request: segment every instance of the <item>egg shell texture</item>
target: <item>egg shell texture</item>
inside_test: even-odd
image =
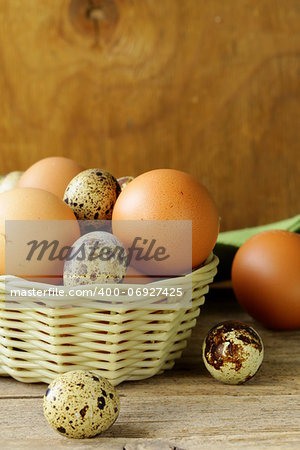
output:
[[[49,386],[44,397],[44,414],[49,424],[58,432],[66,437],[75,438],[85,438],[92,437],[106,430],[114,423],[118,416],[120,407],[119,397],[113,386],[104,378],[90,371],[77,370],[66,373],[57,377]]]
[[[282,330],[300,329],[300,234],[282,230],[269,230],[257,234],[246,241],[239,249],[234,258],[232,268],[232,282],[235,295],[240,304],[249,314],[268,328]]]
[[[132,180],[121,193],[116,202],[113,213],[113,231],[121,240],[125,246],[130,245],[133,241],[135,236],[139,236],[138,224],[134,227],[134,223],[153,221],[163,222],[172,221],[178,222],[178,229],[172,228],[172,232],[157,234],[162,238],[160,244],[164,246],[171,256],[164,262],[158,263],[154,260],[137,264],[137,269],[149,273],[161,275],[179,275],[190,271],[204,262],[211,252],[217,239],[219,228],[219,215],[214,201],[205,187],[189,174],[173,169],[157,169],[145,173]],[[180,225],[180,221],[191,221],[192,225],[192,249],[189,250],[189,236],[185,235],[189,230]],[[120,226],[121,221],[132,221],[133,225],[128,228]]]
[[[56,195],[62,200],[65,190],[69,183],[77,174],[83,170],[83,168],[71,159],[65,157],[58,156],[54,157],[48,157],[38,161],[26,170],[20,178],[18,182],[18,187],[27,187],[43,189]]]
[[[233,321],[229,321],[218,325],[209,332],[203,344],[203,359],[206,367],[213,377],[222,382],[229,384],[240,384],[245,382],[252,378],[260,367],[263,360],[264,351],[262,341],[260,337],[254,329],[242,323]]]
[[[30,188],[15,188],[6,192],[0,194],[0,273],[4,275],[5,271],[6,237],[6,229],[5,220],[24,221],[58,221],[65,221],[69,220],[68,229],[56,226],[52,227],[41,226],[40,232],[34,237],[38,240],[47,238],[50,243],[54,240],[58,240],[60,248],[71,245],[80,236],[80,232],[77,220],[72,210],[60,199],[55,195],[42,189]],[[63,262],[58,259],[52,261],[47,257],[39,261],[33,257],[28,264],[31,268],[30,273],[32,274],[49,276],[50,275],[59,275],[59,282],[61,282],[63,271]],[[17,270],[18,263],[24,263],[21,259],[21,254],[16,255],[15,261]],[[10,274],[20,275],[20,271]],[[46,232],[46,227],[49,232]]]
[[[121,281],[125,275],[127,267],[127,256],[126,251],[118,239],[111,234],[103,231],[99,231],[86,234],[77,240],[73,246],[73,254],[79,256],[65,261],[64,269],[64,284],[67,286],[72,286],[97,283],[117,283]],[[80,247],[84,249],[85,258],[81,259],[82,253],[78,253]],[[100,252],[105,249],[104,258],[100,257]],[[112,256],[108,258],[109,254]]]
[[[101,169],[87,169],[73,178],[66,189],[64,196],[64,200],[72,209],[77,218],[77,219],[102,220],[110,220],[112,216],[113,207],[121,191],[118,181],[108,172]]]

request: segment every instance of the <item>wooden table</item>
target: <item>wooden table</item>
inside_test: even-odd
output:
[[[201,356],[201,345],[206,332],[217,322],[231,318],[253,322],[237,305],[230,290],[215,290],[208,297],[187,349],[182,359],[173,370],[159,376],[144,381],[124,383],[118,388],[121,400],[121,410],[119,418],[112,428],[100,437],[88,440],[69,440],[55,433],[45,421],[42,410],[42,397],[46,387],[44,384],[23,384],[8,378],[0,378],[0,446],[2,450],[19,449],[26,450],[50,448],[87,449],[110,449],[114,450],[151,449],[163,450],[167,449],[232,448],[300,448],[300,332],[274,332],[266,330],[255,323],[255,328],[261,333],[265,346],[265,359],[261,369],[254,379],[242,386],[229,386],[221,384],[210,377],[203,364]]]

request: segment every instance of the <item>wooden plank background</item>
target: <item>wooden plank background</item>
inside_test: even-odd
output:
[[[217,201],[222,219],[222,230],[265,223],[299,213],[300,169],[299,147],[300,135],[300,0],[210,0],[156,0],[0,0],[0,172],[23,169],[40,158],[49,155],[69,155],[84,165],[105,167],[116,175],[137,174],[156,167],[173,167],[191,172],[205,183]]]

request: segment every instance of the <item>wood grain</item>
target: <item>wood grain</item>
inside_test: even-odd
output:
[[[139,173],[157,167],[173,167],[191,172],[206,184],[216,199],[222,218],[222,230],[270,222],[299,213],[300,163],[299,152],[300,122],[300,12],[298,0],[275,1],[271,0],[236,1],[166,0],[162,2],[129,0],[0,0],[0,93],[1,103],[0,126],[0,173],[25,168],[40,158],[49,155],[64,155],[72,157],[85,166],[103,166],[118,176]]]
[[[202,448],[268,448],[277,449],[298,448],[300,444],[300,357],[298,349],[299,345],[300,331],[286,332],[274,332],[264,329],[257,322],[253,325],[261,333],[265,346],[265,358],[262,368],[256,376],[246,384],[241,386],[228,386],[217,382],[208,375],[201,359],[201,347],[202,341],[209,328],[221,320],[232,318],[253,324],[253,320],[242,311],[234,299],[231,291],[219,291],[209,296],[183,358],[179,361],[174,370],[144,381],[124,383],[118,387],[121,401],[121,411],[118,420],[110,430],[95,439],[79,441],[69,440],[60,436],[50,429],[42,414],[42,397],[47,386],[43,384],[22,384],[8,378],[0,378],[0,430],[1,446],[6,449],[45,449],[52,445],[56,448],[89,449],[99,448],[117,450],[149,450],[180,449],[190,450]]]

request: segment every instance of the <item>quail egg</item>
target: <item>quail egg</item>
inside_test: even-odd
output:
[[[65,436],[71,438],[90,438],[108,429],[116,420],[118,416],[120,407],[119,397],[116,391],[109,381],[93,372],[80,370],[75,370],[58,376],[48,387],[44,396],[44,401],[43,406],[45,418],[53,429]]]
[[[125,275],[127,267],[127,252],[121,243],[116,237],[109,233],[104,231],[95,231],[82,236],[73,244],[72,249],[64,264],[64,284],[67,286],[73,286],[98,283],[118,283],[122,281]]]
[[[205,366],[214,378],[226,384],[241,384],[252,378],[256,373],[262,364],[264,352],[263,342],[257,332],[251,327],[244,323],[233,321],[228,321],[219,324],[210,330],[203,344],[203,358]]]
[[[134,178],[133,176],[125,176],[120,178],[119,177],[118,182],[121,188],[121,190],[122,192],[125,188]]]
[[[110,220],[115,202],[121,191],[120,185],[119,184],[115,177],[105,170],[95,168],[97,169],[88,169],[80,173],[73,178],[67,187],[64,196],[64,200],[72,209],[77,218],[77,219],[100,220]]]

